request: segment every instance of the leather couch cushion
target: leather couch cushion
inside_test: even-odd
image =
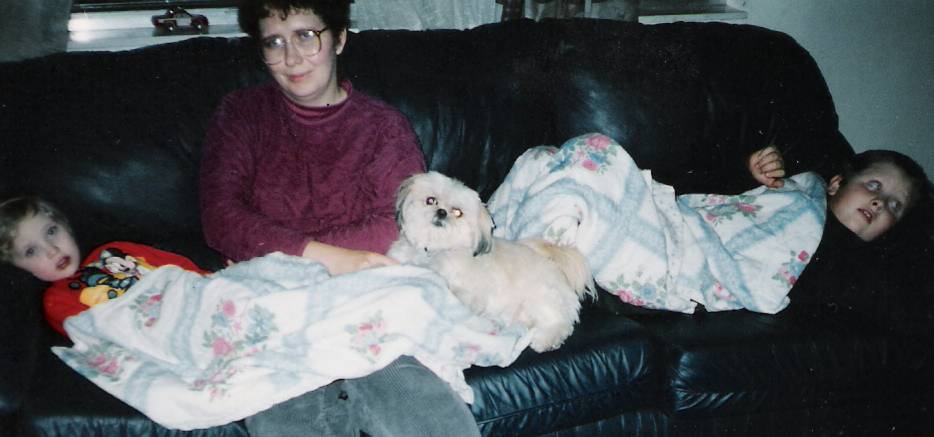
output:
[[[657,346],[644,328],[624,317],[619,317],[595,307],[587,307],[582,311],[581,320],[574,333],[559,350],[539,354],[528,348],[509,368],[487,367],[473,367],[466,372],[467,378],[477,397],[471,408],[484,435],[508,434],[518,429],[530,435],[579,425],[629,412],[658,409],[663,396],[659,390],[663,369]]]
[[[852,383],[884,385],[891,362],[889,338],[876,328],[851,314],[802,315],[792,311],[771,315],[740,311],[720,313],[700,313],[693,315],[668,314],[639,318],[639,322],[653,332],[665,346],[668,362],[669,389],[674,412],[680,415],[699,416],[727,416],[773,410],[792,410],[831,404],[854,402],[853,393],[871,393],[876,391],[853,390]]]

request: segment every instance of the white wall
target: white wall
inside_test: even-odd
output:
[[[67,26],[72,0],[0,0],[0,62],[15,61],[62,51],[65,49],[68,38]]]
[[[930,178],[934,179],[934,0],[745,0],[745,8],[750,15],[745,22],[785,32],[792,36],[815,58],[825,77],[835,102],[840,119],[840,129],[857,151],[875,148],[895,149],[911,156],[922,165]]]

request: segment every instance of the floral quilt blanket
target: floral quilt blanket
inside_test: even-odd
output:
[[[763,186],[739,195],[697,194],[675,196],[674,188],[654,181],[649,170],[640,170],[621,145],[602,134],[589,134],[569,140],[559,148],[543,146],[530,149],[522,155],[487,204],[496,224],[495,235],[510,239],[540,236],[557,243],[575,245],[588,259],[598,285],[628,303],[644,307],[692,313],[700,303],[710,312],[743,308],[758,312],[775,313],[789,305],[787,294],[810,259],[821,238],[826,214],[825,183],[816,173],[802,173],[786,179],[781,189],[770,189]]]
[[[73,347],[55,347],[52,351],[80,374],[165,427],[185,430],[208,427],[235,421],[338,379],[360,377],[380,369],[401,355],[412,355],[447,382],[469,403],[474,395],[464,379],[463,370],[470,366],[508,366],[529,343],[525,330],[502,326],[474,315],[449,292],[443,279],[430,271],[412,266],[393,266],[330,277],[322,265],[303,259],[276,253],[232,266],[207,277],[167,265],[144,277],[123,296],[66,320],[65,328],[74,343]]]

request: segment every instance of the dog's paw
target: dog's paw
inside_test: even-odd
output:
[[[544,352],[557,349],[562,346],[565,341],[571,334],[573,330],[573,325],[561,324],[554,324],[547,326],[537,326],[530,343],[530,347],[537,352]]]
[[[389,257],[403,264],[410,264],[415,263],[418,254],[417,250],[414,246],[401,236],[401,237],[392,244],[386,254]]]
[[[555,350],[559,348],[564,342],[561,342],[556,344],[537,342],[533,340],[530,345],[533,350],[540,353]]]

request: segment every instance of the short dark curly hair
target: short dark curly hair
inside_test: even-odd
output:
[[[339,35],[345,30],[349,28],[350,22],[350,4],[353,0],[240,0],[238,7],[238,23],[242,31],[256,40],[260,39],[259,21],[278,13],[283,19],[295,11],[311,11],[320,18],[331,32],[335,35]]]
[[[909,198],[906,205],[906,212],[912,208],[920,199],[927,194],[929,183],[927,176],[924,170],[918,163],[908,156],[892,150],[867,150],[853,156],[843,167],[842,180],[844,184],[867,169],[878,164],[890,164],[899,169],[905,176],[910,186]]]

